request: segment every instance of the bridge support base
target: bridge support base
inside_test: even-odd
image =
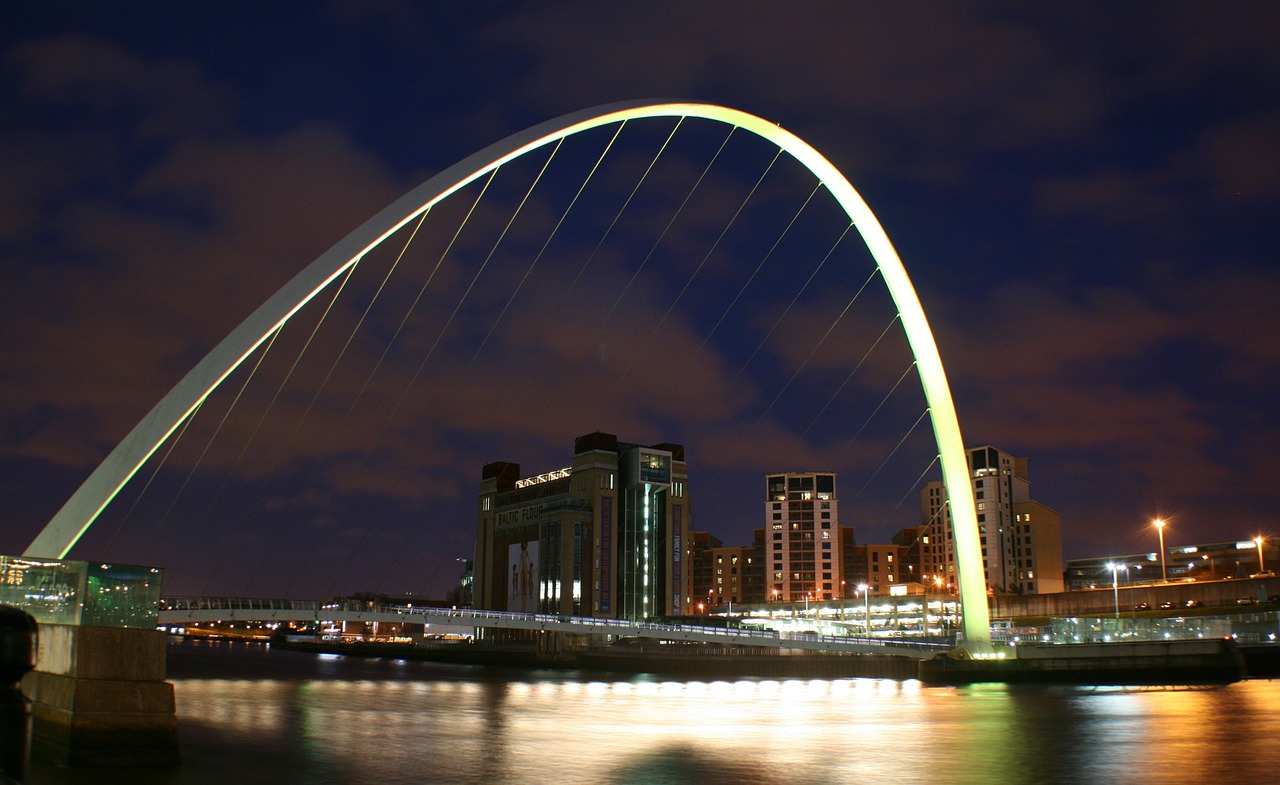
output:
[[[178,735],[173,685],[165,681],[165,634],[156,630],[40,624],[36,670],[24,677],[23,691],[33,702],[32,759],[64,766],[175,766],[178,762]]]

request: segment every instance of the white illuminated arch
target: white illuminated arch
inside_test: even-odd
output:
[[[824,183],[856,227],[875,260],[894,299],[917,364],[935,434],[954,532],[960,597],[963,604],[965,649],[982,650],[989,647],[989,616],[973,494],[964,447],[946,375],[920,301],[897,254],[877,219],[846,178],[822,154],[798,137],[774,123],[738,110],[700,103],[653,103],[639,101],[610,104],[569,114],[538,125],[496,143],[450,167],[395,201],[316,259],[247,318],[185,376],[108,455],[26,549],[25,556],[63,558],[119,490],[170,435],[235,368],[307,302],[382,241],[441,200],[498,167],[544,145],[596,127],[634,119],[662,117],[694,117],[725,123],[755,134],[779,146]]]

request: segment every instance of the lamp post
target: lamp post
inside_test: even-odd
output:
[[[1120,615],[1119,611],[1118,590],[1118,571],[1123,568],[1127,573],[1127,568],[1112,562],[1107,565],[1111,570],[1113,574],[1113,589],[1115,608],[1115,617],[1118,622]]]
[[[1259,564],[1259,573],[1265,572],[1265,568],[1263,552],[1263,546],[1264,538],[1259,535],[1253,538],[1258,550]]]
[[[857,588],[863,593],[866,612],[866,635],[869,639],[871,635],[871,622],[869,606],[869,586],[865,584],[859,584]]]
[[[1156,518],[1153,523],[1158,532],[1159,538],[1160,556],[1162,571],[1162,582],[1167,582],[1167,577],[1166,558],[1163,533],[1165,523],[1162,519]]]
[[[841,588],[840,593],[840,612],[839,617],[842,622],[845,618],[846,585],[846,581],[841,580],[840,585]]]

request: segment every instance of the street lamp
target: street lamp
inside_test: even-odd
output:
[[[1127,566],[1119,565],[1111,561],[1107,566],[1113,572],[1113,590],[1115,606],[1115,617],[1118,622],[1120,615],[1119,611],[1118,590],[1118,572],[1121,568],[1127,570]]]
[[[1265,572],[1265,568],[1263,552],[1263,547],[1264,538],[1259,535],[1253,538],[1258,550],[1259,562],[1259,573]]]
[[[1163,532],[1165,522],[1161,519],[1157,518],[1153,522],[1158,532],[1159,538],[1160,556],[1162,571],[1162,582],[1167,582],[1167,578],[1166,559]]]
[[[871,637],[871,622],[869,606],[869,586],[865,584],[860,584],[856,587],[863,593],[866,611],[866,636]]]
[[[841,588],[840,593],[840,612],[839,617],[842,622],[845,618],[845,602],[847,598],[846,595],[846,581],[841,580],[840,584]]]

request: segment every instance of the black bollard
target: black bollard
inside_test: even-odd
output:
[[[28,613],[10,605],[0,605],[0,775],[16,782],[24,782],[30,749],[31,721],[29,702],[20,690],[19,683],[23,676],[35,667],[37,632],[36,620]]]

